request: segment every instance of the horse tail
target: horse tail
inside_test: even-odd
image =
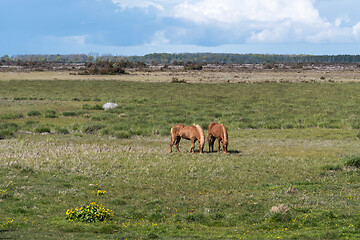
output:
[[[174,128],[172,126],[170,133],[171,133],[171,137],[175,136],[174,135]]]
[[[228,136],[226,128],[223,123],[222,125],[221,123],[221,125],[223,132],[223,141],[224,143],[228,143]]]
[[[193,127],[194,125],[197,130],[199,134],[199,139],[200,137],[199,141],[202,146],[204,145],[205,141],[205,136],[203,130],[198,124],[194,124]]]

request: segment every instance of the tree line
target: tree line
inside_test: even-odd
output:
[[[244,54],[222,53],[178,53],[174,54],[168,53],[154,53],[141,56],[120,56],[106,55],[100,56],[97,54],[72,54],[62,55],[58,54],[54,55],[17,55],[11,56],[5,55],[0,58],[0,63],[15,62],[46,62],[69,63],[94,63],[103,61],[116,62],[122,62],[148,64],[161,64],[184,65],[188,63],[215,64],[256,64],[279,63],[321,63],[325,64],[344,63],[360,63],[360,55],[288,55],[266,54]]]

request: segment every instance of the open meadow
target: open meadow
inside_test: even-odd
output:
[[[119,76],[87,76],[71,75],[67,72],[0,72],[0,239],[360,239],[360,141],[360,93],[359,71],[315,71],[260,71],[256,72],[176,71],[133,72]],[[170,153],[170,128],[177,123],[189,124],[198,123],[206,132],[208,124],[213,121],[225,124],[229,135],[229,153],[209,153],[206,142],[203,154],[199,154],[198,144],[195,145],[195,154],[189,153],[190,141],[180,140],[181,152]],[[118,103],[118,108],[102,111],[102,105],[107,102]]]

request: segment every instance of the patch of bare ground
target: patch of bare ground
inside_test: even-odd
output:
[[[173,78],[175,78],[187,83],[242,83],[275,82],[305,82],[309,83],[314,82],[360,82],[360,70],[333,70],[329,71],[319,70],[263,70],[241,71],[216,71],[212,70],[192,71],[137,71],[133,70],[125,75],[77,75],[76,72],[70,71],[55,71],[33,72],[0,72],[0,81],[15,80],[108,80],[125,81],[148,82],[171,82]]]
[[[181,82],[192,83],[246,83],[269,82],[360,82],[360,69],[358,65],[354,64],[228,64],[224,65],[216,64],[204,64],[201,70],[194,70],[183,67],[185,66],[159,65],[151,65],[141,68],[131,68],[125,69],[127,74],[113,75],[83,75],[81,70],[85,69],[85,64],[63,64],[65,65],[47,66],[37,66],[33,68],[21,66],[10,66],[2,65],[0,69],[0,81],[5,80],[107,80],[126,81],[149,82],[172,82],[172,79],[176,79]]]

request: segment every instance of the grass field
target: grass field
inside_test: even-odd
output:
[[[0,173],[0,238],[11,239],[359,239],[360,221],[359,187],[360,173],[359,133],[360,123],[358,107],[360,84],[355,81],[322,82],[312,81],[237,83],[196,81],[185,84],[171,83],[171,79],[158,81],[154,81],[63,79],[0,80]],[[174,123],[198,123],[205,129],[212,120],[223,123],[228,127],[230,154],[208,153],[206,145],[204,154],[189,154],[190,142],[182,139],[180,153],[169,153],[170,129]],[[67,220],[67,210],[78,208],[93,202],[99,203],[115,213],[109,220],[93,223]],[[98,107],[110,100],[121,106],[105,112]],[[342,73],[337,73],[336,78],[341,80]]]

